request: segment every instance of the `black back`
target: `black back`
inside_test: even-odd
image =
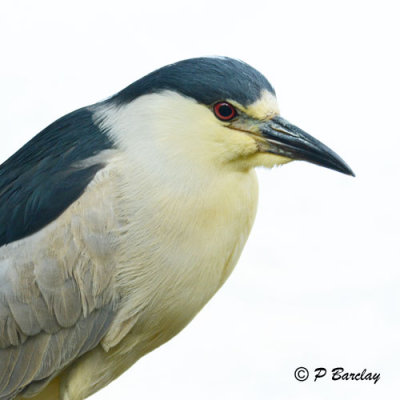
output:
[[[92,112],[86,108],[82,108],[63,117],[53,123],[42,131],[0,166],[0,246],[23,238],[36,232],[56,218],[81,195],[98,170],[102,168],[103,164],[96,164],[86,167],[80,166],[79,162],[95,155],[104,150],[112,148],[113,144],[105,133],[101,132],[92,119]]]

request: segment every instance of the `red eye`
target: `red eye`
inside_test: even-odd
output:
[[[230,104],[226,102],[219,102],[214,105],[214,112],[217,117],[221,120],[226,121],[233,119],[237,114],[237,113],[234,107]]]

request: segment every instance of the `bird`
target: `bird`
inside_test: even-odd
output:
[[[256,214],[258,194],[256,167],[272,168],[295,160],[303,160],[349,175],[354,175],[349,166],[335,153],[322,143],[280,116],[275,90],[263,75],[245,62],[230,57],[198,57],[177,62],[157,69],[106,99],[63,116],[40,132],[0,166],[0,400],[31,398],[38,400],[82,400],[109,384],[145,355],[170,340],[188,324],[226,281],[237,262],[248,237]]]

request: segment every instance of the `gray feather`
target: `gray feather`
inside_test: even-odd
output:
[[[51,335],[44,333],[29,338],[22,344],[18,346],[13,346],[0,350],[0,400],[12,398],[25,389],[29,392],[29,385],[33,384],[37,388],[36,382],[46,381],[50,377],[64,368],[72,361],[96,346],[104,335],[113,318],[113,312],[110,305],[101,310],[97,310],[85,318],[80,320],[74,327],[60,330],[55,334]]]
[[[114,250],[111,244],[115,242],[108,228],[102,235],[97,228],[98,223],[85,218],[79,219],[77,230],[74,234],[71,220],[65,217],[54,229],[39,233],[18,243],[0,247],[0,400],[12,399],[21,393],[34,394],[41,390],[50,380],[79,357],[97,346],[106,333],[115,315],[114,289],[112,280],[114,264],[113,256]]]

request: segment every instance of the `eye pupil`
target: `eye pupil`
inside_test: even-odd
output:
[[[226,105],[221,105],[219,108],[219,114],[224,117],[228,117],[232,114],[232,110],[230,106]]]
[[[236,116],[236,111],[234,107],[230,104],[225,102],[222,102],[215,104],[214,109],[215,115],[221,120],[227,121],[230,120]]]

